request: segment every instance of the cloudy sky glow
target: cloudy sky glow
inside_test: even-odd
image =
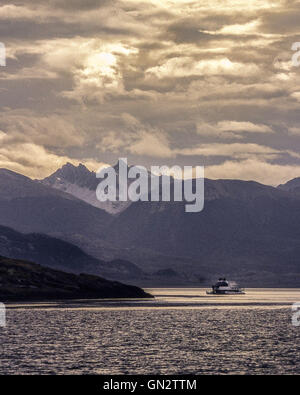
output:
[[[113,0],[33,0],[5,2],[0,0],[0,41],[5,44],[8,58],[6,67],[0,67],[0,165],[33,177],[44,177],[67,161],[75,164],[82,162],[95,171],[103,163],[114,164],[119,157],[128,157],[129,162],[148,166],[160,164],[173,165],[206,165],[206,177],[252,179],[274,185],[300,175],[300,68],[292,65],[292,44],[300,40],[300,2],[288,0]]]

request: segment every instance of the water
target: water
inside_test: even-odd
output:
[[[206,296],[204,290],[196,289],[157,289],[149,291],[157,296],[155,300],[105,300],[16,304],[10,305],[7,311],[7,328],[0,328],[0,374],[220,374],[300,374],[300,327],[294,327],[291,320],[292,316],[291,304],[300,300],[300,290],[248,290],[246,295],[236,296]]]

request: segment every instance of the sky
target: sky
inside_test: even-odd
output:
[[[148,166],[157,165],[205,165],[205,177],[253,180],[272,185],[277,185],[300,175],[300,67],[292,59],[298,56],[292,45],[300,40],[300,1],[280,0],[113,0],[42,0],[0,1],[0,40],[6,47],[6,66],[0,67],[0,167],[8,168],[34,178],[44,178],[68,161],[74,164],[82,163],[92,170],[96,170],[104,164],[114,164],[120,157],[127,157],[129,163]]]

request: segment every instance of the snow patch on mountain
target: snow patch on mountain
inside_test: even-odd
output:
[[[53,188],[61,190],[74,196],[81,200],[82,200],[91,205],[98,208],[102,209],[111,214],[117,214],[123,211],[129,206],[130,202],[120,202],[118,201],[114,202],[108,201],[104,202],[100,202],[97,198],[95,189],[94,191],[86,187],[81,187],[75,184],[59,179],[51,185]]]
[[[85,166],[81,164],[77,167],[69,163],[68,163],[51,175],[40,182],[55,189],[63,191],[95,207],[102,209],[111,214],[117,214],[125,210],[131,203],[130,201],[125,202],[121,201],[111,202],[112,201],[101,202],[97,199],[96,192],[97,187],[100,180],[96,178],[96,174],[88,170]]]

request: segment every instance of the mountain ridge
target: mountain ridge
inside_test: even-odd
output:
[[[29,261],[12,259],[6,257],[0,256],[0,294],[1,300],[5,302],[13,300],[22,301],[38,300],[63,299],[118,298],[152,298],[152,296],[136,286],[127,285],[113,281],[109,281],[100,277],[81,273],[80,275],[73,274],[51,269]]]
[[[298,177],[293,179],[292,179],[287,182],[284,184],[282,184],[278,185],[278,188],[282,190],[287,191],[294,194],[296,196],[300,196],[300,177]]]
[[[144,275],[143,271],[133,264],[125,260],[120,260],[104,261],[91,256],[75,245],[63,240],[39,233],[24,234],[7,227],[0,226],[0,255],[13,259],[22,259],[35,262],[43,266],[50,267],[54,269],[61,270],[78,274],[82,272],[98,275],[112,279],[116,278],[129,280],[136,277]]]
[[[204,210],[199,213],[185,213],[185,202],[133,202],[123,211],[116,215],[111,215],[100,209],[92,206],[53,188],[53,196],[43,196],[46,189],[40,194],[35,181],[26,181],[25,192],[20,188],[14,192],[14,198],[9,200],[7,196],[1,200],[1,193],[6,190],[6,185],[0,182],[0,224],[12,227],[19,231],[27,233],[45,233],[73,243],[97,259],[112,260],[118,259],[130,261],[146,273],[168,273],[170,268],[186,277],[189,284],[192,277],[209,278],[220,273],[228,277],[236,275],[252,284],[271,284],[285,286],[298,285],[300,248],[300,198],[292,192],[252,181],[232,180],[215,180],[205,179],[205,201]],[[27,194],[32,185],[33,193]]]
[[[69,234],[80,233],[84,231],[87,236],[102,235],[112,217],[103,210],[96,208],[69,194],[42,184],[29,178],[14,172],[1,170],[0,175],[0,224],[6,226],[13,228],[24,233],[30,233],[34,232],[47,234],[55,232]]]

